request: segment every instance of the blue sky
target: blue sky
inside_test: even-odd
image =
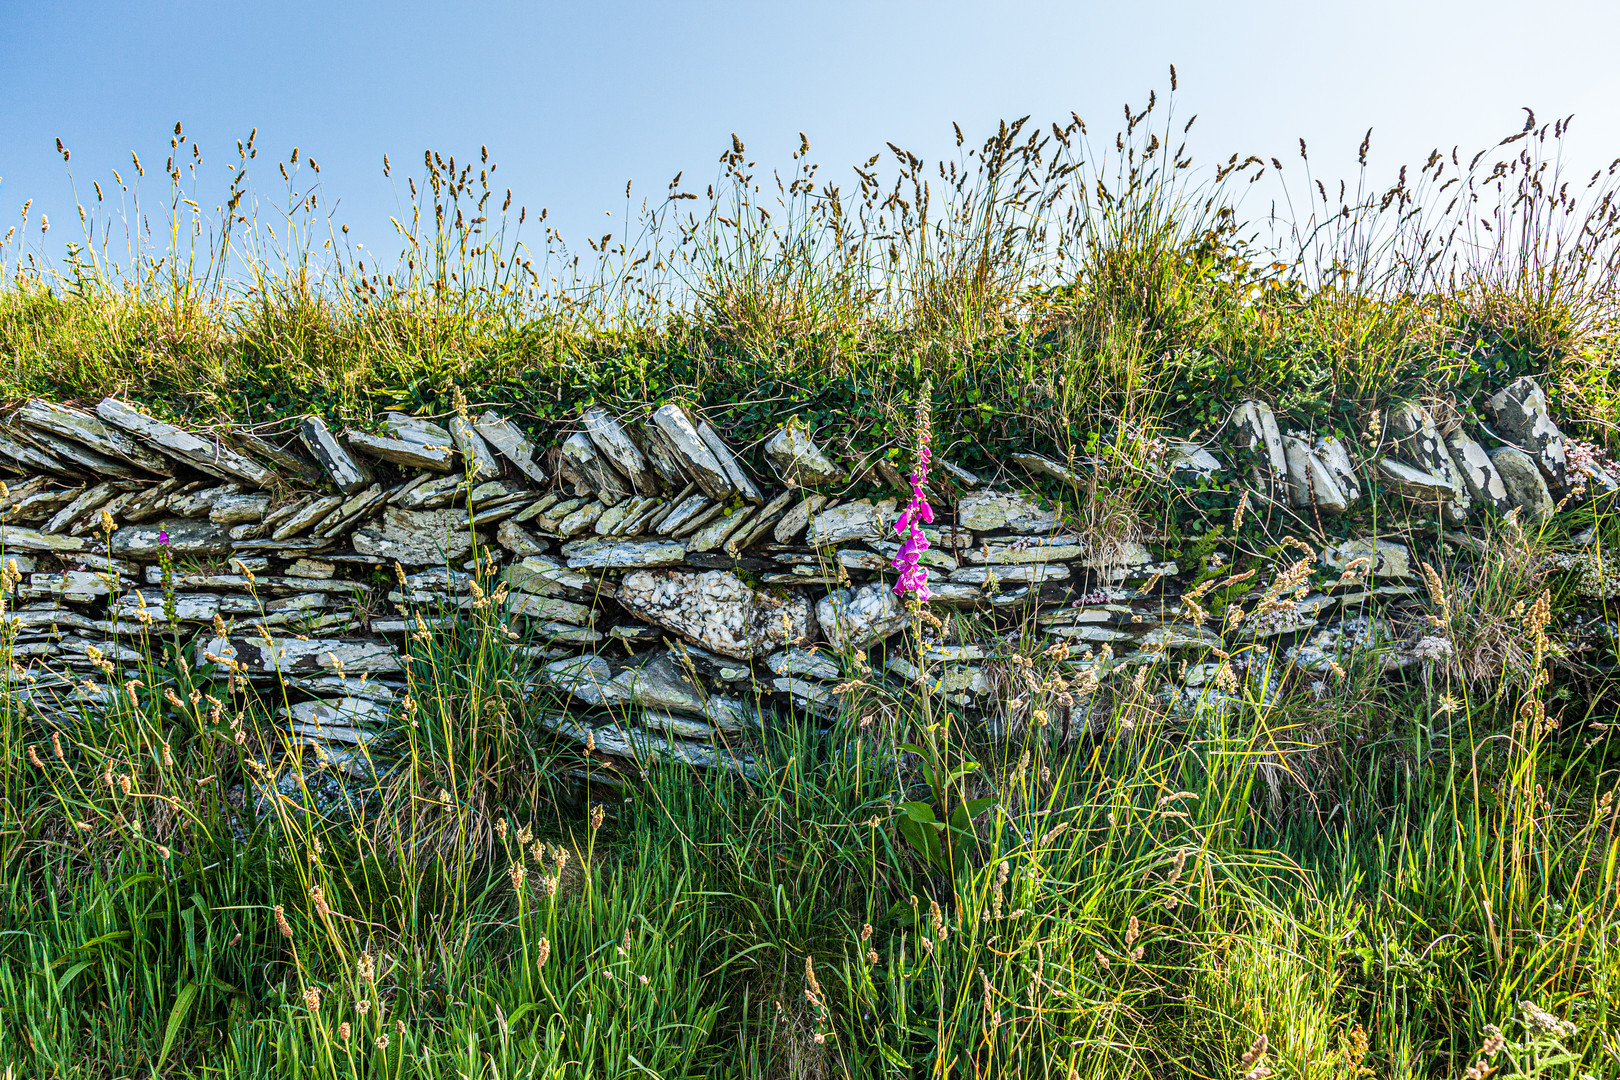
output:
[[[1205,165],[1234,151],[1289,158],[1301,136],[1330,176],[1350,172],[1362,133],[1373,127],[1373,165],[1385,174],[1439,146],[1476,150],[1519,127],[1527,104],[1544,119],[1575,113],[1574,164],[1587,172],[1620,154],[1619,5],[1609,2],[1234,0],[1223,3],[883,3],[749,4],[716,2],[404,3],[286,0],[276,3],[0,1],[0,234],[28,198],[60,225],[71,225],[73,205],[54,140],[63,138],[82,189],[128,163],[130,151],[161,164],[176,120],[201,147],[216,198],[237,139],[258,128],[261,186],[294,146],[320,162],[325,200],[368,246],[390,249],[395,193],[381,174],[382,155],[419,167],[425,146],[470,162],[486,144],[518,201],[551,209],[550,219],[576,240],[620,216],[626,179],[652,194],[679,169],[701,186],[735,131],[762,167],[787,169],[802,130],[831,176],[894,142],[928,159],[951,149],[953,120],[976,142],[1002,117],[1064,118],[1072,110],[1109,132],[1125,104],[1167,88],[1167,65],[1179,68],[1178,116],[1200,115],[1191,148]],[[53,256],[74,231],[61,228],[45,239]]]

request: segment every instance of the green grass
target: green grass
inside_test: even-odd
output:
[[[20,1077],[1302,1077],[1463,1077],[1489,1046],[1496,1077],[1620,1077],[1620,840],[1616,776],[1613,605],[1545,561],[1593,526],[1595,559],[1620,545],[1608,508],[1572,502],[1539,534],[1485,529],[1486,550],[1438,546],[1437,530],[1378,500],[1372,515],[1334,527],[1399,533],[1437,570],[1429,613],[1454,656],[1390,676],[1368,663],[1314,680],[1260,664],[1226,710],[1169,708],[1166,665],[1097,687],[1034,646],[991,665],[1024,698],[999,741],[848,656],[849,706],[831,730],[783,716],[762,729],[752,776],[712,775],[648,764],[627,790],[568,780],[581,752],[544,734],[536,713],[564,704],[534,692],[490,608],[411,643],[411,708],[373,754],[383,776],[358,813],[322,816],[253,793],[291,767],[271,712],[182,639],[154,642],[138,688],[112,686],[111,706],[52,719],[7,693],[0,713],[0,1065]],[[1324,542],[1311,522],[1233,524],[1229,489],[1167,496],[1140,469],[1157,434],[1215,429],[1224,403],[1257,393],[1295,424],[1364,433],[1366,412],[1417,394],[1454,402],[1524,372],[1539,374],[1582,436],[1612,446],[1616,328],[1612,178],[1570,195],[1550,167],[1564,128],[1532,127],[1473,163],[1442,157],[1388,189],[1331,185],[1258,161],[1187,170],[1165,104],[1136,114],[1117,144],[1012,123],[922,188],[932,166],[902,155],[838,193],[801,156],[777,193],[735,144],[707,198],[648,201],[635,233],[594,241],[584,260],[504,200],[488,164],[428,160],[408,188],[397,267],[362,265],[326,220],[312,162],[289,161],[284,214],[239,170],[227,214],[194,214],[180,133],[168,194],[143,207],[134,175],[85,197],[88,240],[47,264],[35,221],[0,249],[0,374],[7,396],[124,393],[179,416],[257,424],[315,408],[362,424],[386,406],[442,412],[457,387],[547,432],[592,400],[628,413],[674,397],[699,405],[740,445],[798,414],[852,459],[906,445],[916,389],[933,386],[936,446],[971,468],[1028,447],[1082,464],[1098,489],[1065,493],[1099,537],[1155,536],[1187,558],[1271,571],[1298,558],[1285,532]],[[1286,221],[1244,221],[1236,197],[1258,171],[1282,172],[1296,200]],[[1231,584],[1203,597],[1217,621],[1264,598]],[[98,239],[123,220],[138,239],[122,248]]]

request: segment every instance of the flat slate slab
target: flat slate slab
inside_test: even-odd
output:
[[[128,404],[109,397],[99,403],[95,412],[100,419],[132,436],[142,439],[176,461],[208,474],[227,479],[236,479],[256,487],[268,486],[274,474],[270,469],[222,444],[219,440],[209,440],[173,425],[149,416]]]

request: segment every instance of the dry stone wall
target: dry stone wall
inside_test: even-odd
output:
[[[561,445],[542,449],[512,420],[491,412],[436,421],[391,412],[379,432],[337,431],[313,415],[281,442],[233,431],[187,431],[111,397],[90,410],[33,399],[0,422],[0,467],[12,475],[0,504],[0,558],[5,558],[11,690],[44,712],[102,701],[117,681],[137,676],[151,634],[196,639],[195,663],[221,663],[281,700],[290,735],[336,766],[357,766],[357,749],[388,724],[408,691],[402,641],[460,609],[497,604],[518,652],[536,662],[537,682],[573,701],[545,723],[603,757],[661,756],[705,767],[747,768],[749,738],[781,708],[830,717],[842,707],[840,654],[885,643],[881,676],[921,686],[967,712],[996,712],[998,628],[1032,623],[1045,640],[1069,647],[1068,665],[1098,674],[1176,659],[1186,702],[1219,701],[1206,659],[1257,642],[1309,670],[1329,670],[1356,648],[1377,648],[1389,668],[1417,661],[1421,653],[1391,629],[1382,609],[1417,599],[1408,550],[1372,537],[1327,548],[1320,560],[1342,575],[1336,587],[1282,598],[1261,620],[1214,630],[1177,596],[1184,569],[1134,542],[1097,547],[1054,507],[1026,491],[1001,489],[948,462],[936,462],[938,521],[926,531],[934,606],[978,615],[979,641],[929,629],[923,658],[903,631],[911,618],[891,589],[898,499],[837,498],[846,471],[799,426],[784,427],[762,447],[773,476],[753,476],[711,425],[672,404],[633,424],[591,408]],[[1266,404],[1239,402],[1220,448],[1171,439],[1159,464],[1168,482],[1196,483],[1236,474],[1259,500],[1328,518],[1352,510],[1373,482],[1456,525],[1483,514],[1543,515],[1574,489],[1612,493],[1614,480],[1567,448],[1536,383],[1523,379],[1481,402],[1483,442],[1413,403],[1388,414],[1383,453],[1361,463],[1334,437],[1283,431]],[[1026,453],[1011,465],[1067,484],[1078,480],[1066,465]]]

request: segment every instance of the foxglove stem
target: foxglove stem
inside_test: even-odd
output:
[[[927,602],[932,595],[928,587],[928,570],[920,565],[921,556],[930,546],[921,528],[922,523],[932,523],[935,519],[925,491],[931,455],[926,407],[919,410],[918,451],[918,468],[911,474],[912,496],[895,525],[896,534],[902,538],[902,544],[892,563],[900,575],[893,589],[898,596],[913,593],[918,601]]]

